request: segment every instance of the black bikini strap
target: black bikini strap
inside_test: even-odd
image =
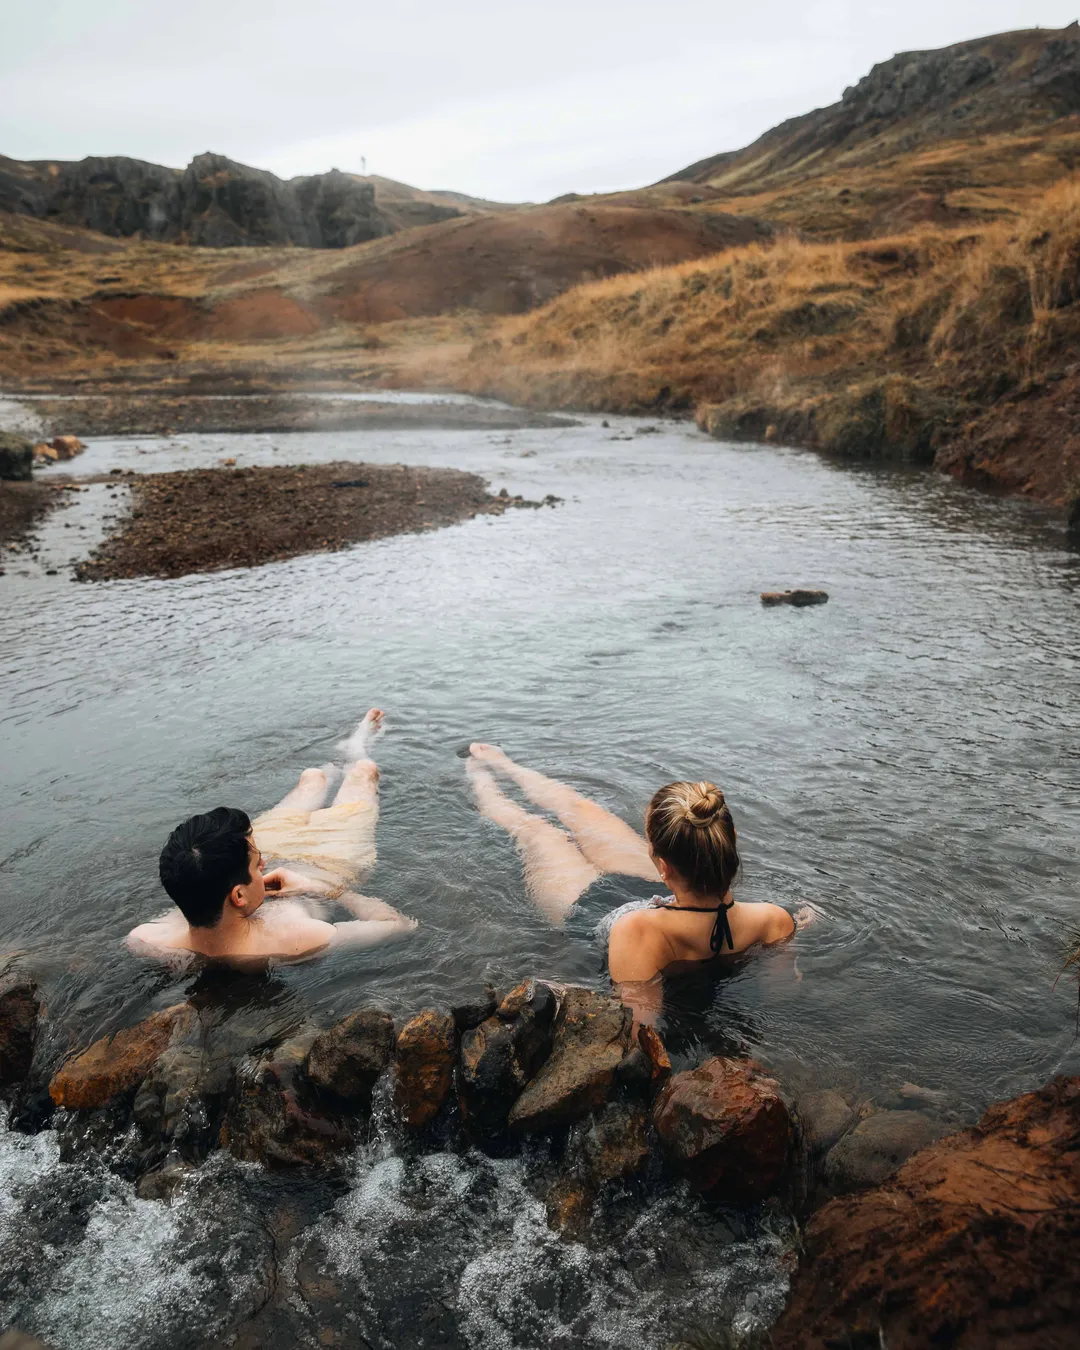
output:
[[[718,953],[722,951],[725,943],[734,953],[734,942],[729,923],[727,911],[736,903],[732,901],[726,904],[722,903],[719,907],[700,907],[680,905],[665,906],[669,908],[680,911],[702,913],[715,913],[717,917],[710,938],[710,948],[713,953]]]

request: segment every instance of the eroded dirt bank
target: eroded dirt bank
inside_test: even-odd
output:
[[[977,1350],[1054,1350],[1077,1345],[1080,1310],[1080,1078],[1058,1078],[1042,1089],[990,1107],[977,1125],[923,1149],[883,1185],[860,1195],[832,1200],[809,1221],[805,1238],[806,1253],[793,1285],[791,1301],[773,1336],[774,1350],[818,1350],[888,1346],[890,1350],[921,1350],[930,1345]]]
[[[489,494],[482,477],[456,470],[341,462],[318,465],[187,470],[118,479],[130,487],[134,498],[132,512],[121,520],[118,531],[76,570],[81,580],[103,580],[149,576],[172,577],[229,567],[250,567],[307,553],[333,551],[358,542],[448,525],[481,514],[500,514],[510,507],[542,505]]]

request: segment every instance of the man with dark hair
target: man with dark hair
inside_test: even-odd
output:
[[[349,883],[374,864],[378,771],[372,760],[359,757],[382,728],[382,714],[373,708],[343,747],[352,761],[332,806],[320,807],[328,784],[324,769],[306,769],[297,786],[280,804],[253,822],[241,809],[222,807],[191,817],[172,831],[160,855],[159,876],[178,911],[136,928],[128,935],[128,945],[138,954],[196,953],[211,959],[300,959],[341,943],[368,947],[414,930],[417,925],[384,902],[349,890]],[[264,874],[260,838],[279,855],[298,860],[305,872],[278,869]],[[328,923],[319,912],[321,899],[335,901],[353,916],[350,920]],[[293,901],[280,898],[264,908],[266,895],[306,897]]]

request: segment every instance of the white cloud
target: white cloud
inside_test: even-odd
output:
[[[425,186],[449,187],[503,200],[543,199],[565,191],[605,190],[653,181],[702,156],[743,145],[777,121],[832,101],[875,62],[904,49],[929,47],[1035,22],[1057,27],[1072,20],[1075,0],[1044,0],[1035,16],[1029,0],[915,0],[903,6],[871,0],[774,0],[769,6],[706,0],[544,0],[461,0],[453,7],[431,0],[399,0],[390,4],[334,0],[197,0],[169,9],[139,0],[4,0],[0,27],[0,151],[17,158],[72,158],[113,152],[178,165],[211,148],[288,176],[337,167],[356,169],[365,155],[370,170]]]

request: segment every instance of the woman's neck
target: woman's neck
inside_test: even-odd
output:
[[[730,891],[723,897],[712,895],[697,893],[683,886],[672,884],[671,891],[675,898],[677,907],[708,909],[718,909],[722,904],[727,905],[731,903]]]

